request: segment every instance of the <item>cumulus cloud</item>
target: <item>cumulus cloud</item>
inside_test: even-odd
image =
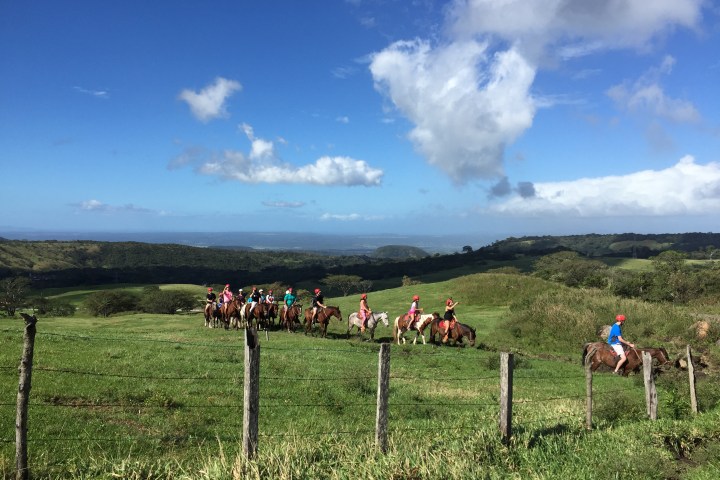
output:
[[[223,179],[237,181],[250,184],[305,184],[327,186],[380,186],[384,171],[369,166],[367,162],[343,156],[324,156],[318,159],[314,163],[302,166],[296,166],[281,160],[277,154],[273,142],[256,137],[250,125],[242,124],[240,128],[244,131],[251,143],[250,151],[246,153],[233,150],[226,150],[220,153],[215,153],[195,148],[187,149],[168,163],[169,169],[195,164],[195,171],[203,175],[217,176]]]
[[[397,42],[375,55],[370,67],[377,89],[389,97],[398,109],[416,125],[408,135],[416,148],[427,158],[428,162],[444,171],[457,183],[463,183],[469,178],[500,176],[503,172],[502,161],[504,147],[531,125],[535,107],[528,92],[534,78],[534,69],[513,49],[493,54],[489,52],[487,44],[471,40],[433,49],[428,42],[417,40],[408,42]]]
[[[714,214],[720,210],[720,163],[697,164],[692,156],[684,156],[673,166],[663,170],[646,170],[623,176],[613,176],[579,179],[574,181],[538,183],[533,184],[534,195],[525,196],[521,193],[503,202],[490,207],[490,211],[506,215],[528,216],[553,215],[581,217],[654,216]]]
[[[676,0],[592,2],[585,0],[503,0],[454,0],[446,10],[446,38],[434,46],[422,39],[395,42],[373,56],[369,67],[377,90],[390,100],[395,109],[415,125],[408,135],[415,147],[426,159],[459,184],[477,178],[503,177],[503,157],[505,148],[531,127],[537,107],[553,105],[532,96],[531,90],[537,71],[550,57],[560,60],[589,55],[610,49],[624,48],[645,49],[662,33],[678,27],[692,28],[699,22],[703,0]],[[653,108],[659,114],[688,119],[694,115],[691,106],[670,98],[660,90],[627,89],[616,93],[627,101]]]
[[[234,92],[239,91],[242,87],[240,83],[236,81],[218,77],[213,84],[207,86],[199,92],[188,89],[183,90],[179,95],[179,99],[185,101],[189,106],[194,116],[200,121],[205,122],[215,118],[228,116],[225,105],[226,101]]]
[[[637,80],[630,84],[621,84],[611,87],[606,94],[613,100],[620,109],[636,112],[644,112],[679,123],[693,123],[700,121],[700,114],[692,103],[684,100],[676,99],[667,96],[659,82],[659,77],[663,74],[669,74],[676,60],[670,56],[666,56],[660,66],[649,70]]]

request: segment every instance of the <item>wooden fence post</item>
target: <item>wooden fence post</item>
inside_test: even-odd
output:
[[[698,413],[697,397],[695,384],[695,380],[694,368],[691,350],[691,346],[687,344],[687,361],[689,380],[690,391],[691,407],[693,415]]]
[[[512,412],[513,368],[513,353],[501,353],[500,368],[500,415],[499,424],[503,443],[507,445],[510,441],[512,430]]]
[[[649,352],[642,352],[644,378],[647,413],[651,420],[657,420],[657,393],[654,380],[652,358]]]
[[[377,400],[376,423],[376,445],[382,453],[387,453],[387,433],[388,411],[389,384],[390,376],[390,344],[384,343],[380,346],[378,366]]]
[[[244,455],[249,459],[256,454],[258,446],[259,393],[260,350],[260,346],[257,332],[253,327],[245,329],[244,377],[243,420],[243,441],[242,446]]]
[[[37,318],[23,313],[21,315],[25,321],[25,328],[23,346],[23,352],[19,370],[20,374],[17,399],[16,426],[16,480],[26,480],[30,478],[30,474],[28,466],[27,435],[27,426],[29,396],[31,388],[31,382]]]
[[[592,366],[592,362],[586,362],[585,367],[586,391],[586,429],[591,430],[592,428],[592,384],[593,378],[591,366]]]

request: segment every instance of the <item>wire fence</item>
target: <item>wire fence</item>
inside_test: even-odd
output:
[[[373,416],[367,413],[377,408],[373,383],[379,379],[377,375],[379,346],[343,347],[294,347],[263,345],[261,361],[270,365],[269,370],[279,369],[278,357],[289,353],[298,359],[306,354],[327,355],[336,360],[350,355],[364,357],[366,361],[358,373],[344,375],[337,373],[298,375],[273,372],[259,376],[262,388],[274,393],[261,396],[259,410],[273,416],[284,410],[293,416],[304,409],[327,409],[354,410],[364,416],[351,428],[307,429],[308,421],[300,421],[297,427],[288,426],[285,431],[274,431],[268,426],[257,434],[264,438],[296,438],[326,436],[369,435],[376,433]],[[446,348],[421,351],[422,346],[412,347],[398,347],[393,363],[404,367],[389,375],[389,380],[402,389],[404,396],[391,395],[388,406],[392,413],[391,431],[395,433],[464,431],[478,429],[466,414],[461,425],[448,425],[443,421],[449,408],[455,411],[469,410],[486,421],[498,421],[499,394],[501,388],[499,371],[493,370],[472,375],[448,373],[445,363],[422,365],[421,369],[407,369],[407,358],[422,359],[468,359],[476,350],[461,355]],[[41,410],[56,408],[72,411],[92,411],[95,416],[105,411],[124,410],[151,413],[156,411],[181,412],[186,410],[225,411],[241,412],[245,404],[225,401],[199,401],[201,396],[195,397],[195,401],[177,400],[140,396],[137,401],[107,401],[100,398],[88,401],[82,399],[83,395],[65,391],[53,391],[53,377],[72,377],[71,385],[114,379],[132,381],[142,385],[148,382],[174,382],[212,384],[232,383],[238,388],[245,365],[232,375],[208,373],[197,375],[175,374],[158,375],[127,372],[125,366],[115,364],[107,358],[93,368],[77,368],[46,364],[44,360],[32,368],[35,374],[32,399],[28,404],[29,412],[42,416]],[[535,425],[550,426],[562,423],[582,425],[585,420],[584,404],[587,398],[584,373],[553,373],[521,370],[513,377],[524,397],[512,399],[511,405],[516,408],[516,421],[525,429]],[[53,342],[64,341],[99,342],[116,346],[139,342],[152,344],[157,348],[165,347],[201,350],[230,350],[239,353],[244,346],[240,339],[231,343],[195,342],[138,336],[127,337],[45,332],[37,335]],[[104,437],[35,435],[30,431],[30,441],[41,443],[89,442],[102,443],[117,441],[117,436]],[[292,392],[305,391],[311,386],[328,391],[326,384],[333,384],[333,391],[340,400],[306,401],[293,397]],[[185,442],[215,442],[222,439],[235,442],[241,437],[209,431],[204,435],[185,434],[174,440]],[[540,405],[546,409],[551,402],[571,402],[575,412],[537,417],[537,413],[527,409]],[[463,394],[474,398],[461,401],[442,394],[438,384],[453,385],[462,384]],[[430,414],[422,419],[428,424],[417,426],[407,424],[417,421],[416,415],[404,418],[402,414],[419,410],[437,410],[434,420]],[[141,441],[168,441],[172,434],[135,433],[132,438]],[[348,401],[356,392],[343,390],[343,384],[366,385],[363,395],[367,401]],[[556,390],[563,381],[569,391],[564,394],[542,396],[537,392],[547,392],[549,382]],[[0,374],[4,377],[17,375],[18,366],[0,365]],[[0,444],[15,443],[9,427],[0,433]],[[594,394],[599,397],[614,395],[624,390],[602,390]],[[2,397],[0,407],[12,407],[18,404]],[[289,396],[276,393],[279,387],[292,387]],[[3,418],[11,418],[11,408],[0,408]],[[430,383],[436,386],[430,390],[418,387]],[[16,330],[0,330],[15,337]],[[59,380],[57,385],[67,385],[66,380]],[[13,422],[5,421],[0,424],[10,426]],[[92,391],[102,390],[93,384]],[[430,375],[437,370],[443,375]],[[112,424],[112,416],[104,419]]]

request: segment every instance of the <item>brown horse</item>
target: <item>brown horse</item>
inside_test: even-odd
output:
[[[275,325],[275,320],[277,319],[278,315],[278,304],[274,302],[272,303],[267,304],[266,309],[266,313],[267,319],[269,324],[273,326]]]
[[[240,327],[242,315],[241,314],[244,302],[241,298],[235,297],[230,303],[226,304],[223,310],[224,321],[226,325],[226,328],[233,328],[237,331]]]
[[[255,324],[256,328],[267,328],[267,304],[259,302],[255,304],[254,308],[251,309],[252,305],[249,303],[245,304],[243,310],[245,322],[247,327],[253,326],[253,320],[255,320]]]
[[[205,304],[204,311],[204,315],[205,321],[204,326],[209,328],[213,328],[213,316],[216,309],[216,302],[212,301],[214,302],[209,302]]]
[[[616,355],[614,351],[610,345],[604,342],[593,342],[584,344],[583,348],[582,365],[591,364],[591,369],[594,373],[600,365],[605,365],[614,369],[620,357]],[[657,360],[659,366],[664,366],[671,363],[668,355],[665,349],[661,347],[657,348],[645,347],[647,348],[631,348],[626,351],[626,361],[621,368],[623,376],[627,376],[630,372],[638,373],[643,364],[642,355],[643,352],[648,352],[653,359]]]
[[[475,345],[476,335],[476,331],[472,327],[455,320],[455,324],[448,333],[448,339],[453,341],[456,346],[464,345],[462,339],[466,336],[471,347]],[[435,344],[436,335],[439,335],[441,339],[446,331],[443,322],[447,321],[441,318],[436,318],[430,324],[430,342]]]
[[[318,309],[316,320],[321,331],[321,337],[325,338],[327,334],[327,328],[331,317],[335,317],[342,322],[343,318],[339,307],[333,306],[326,306],[328,307]],[[312,308],[307,308],[305,311],[305,335],[311,332],[313,322],[312,315]]]
[[[280,317],[280,323],[283,328],[286,328],[288,332],[294,331],[295,323],[299,324],[301,323],[300,318],[302,311],[302,306],[299,304],[295,304],[290,307],[286,309],[281,310]]]

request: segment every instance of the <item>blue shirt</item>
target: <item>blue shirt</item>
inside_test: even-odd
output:
[[[622,336],[621,328],[619,324],[615,323],[612,326],[608,336],[608,344],[612,345],[616,345],[621,344],[618,337]]]

